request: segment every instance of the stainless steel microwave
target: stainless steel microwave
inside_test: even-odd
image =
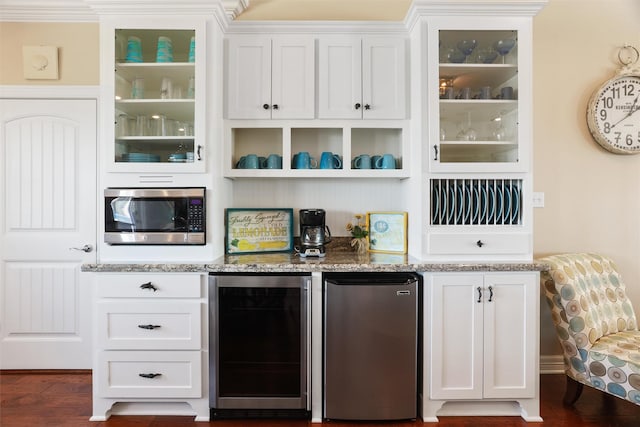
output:
[[[201,187],[192,188],[108,188],[104,190],[105,219],[104,240],[107,244],[118,245],[204,245],[206,241],[206,204],[205,195],[206,189]]]

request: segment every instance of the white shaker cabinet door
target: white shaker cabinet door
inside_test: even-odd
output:
[[[235,119],[269,119],[271,115],[271,40],[263,37],[238,37],[228,38],[227,99],[227,117]]]
[[[248,36],[236,36],[228,38],[227,101],[227,118],[235,119],[313,119],[315,115],[315,60],[314,39],[310,37],[286,36],[271,38]]]
[[[537,274],[533,273],[521,274],[485,274],[485,297],[484,312],[484,351],[485,357],[484,398],[534,398],[537,372],[538,342],[539,295]]]
[[[279,37],[272,40],[272,56],[271,117],[275,119],[313,119],[315,115],[315,60],[314,39],[309,37]]]
[[[319,40],[318,117],[323,119],[327,118],[336,119],[362,119],[362,89],[361,76],[362,72],[361,51],[361,37],[327,37]]]
[[[364,37],[362,44],[362,89],[363,119],[405,119],[406,88],[405,39],[397,37]]]
[[[483,278],[481,274],[453,274],[449,275],[432,275],[428,300],[430,316],[430,322],[425,326],[429,329],[431,374],[430,399],[481,399],[483,391],[483,309],[484,304],[480,301],[478,292],[482,292]]]

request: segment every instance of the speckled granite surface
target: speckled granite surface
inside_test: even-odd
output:
[[[193,272],[258,273],[281,272],[358,272],[369,271],[392,272],[414,271],[435,272],[488,271],[543,271],[548,268],[545,264],[533,262],[529,263],[430,263],[415,259],[407,255],[370,253],[360,255],[354,252],[340,251],[328,252],[324,258],[311,257],[303,258],[295,254],[283,253],[235,255],[227,256],[206,264],[83,264],[82,271],[88,272]]]

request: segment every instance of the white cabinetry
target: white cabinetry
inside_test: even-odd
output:
[[[102,142],[107,171],[114,172],[202,172],[206,169],[204,161],[206,105],[205,98],[206,86],[206,18],[193,16],[127,18],[119,16],[101,18],[101,85],[103,89]],[[172,53],[168,57],[158,53],[163,43]],[[140,55],[133,54],[135,46],[140,46]]]
[[[407,38],[398,36],[379,37],[375,36],[356,37],[350,36],[325,36],[319,38],[318,118],[326,119],[404,119],[406,115],[406,75],[405,55]]]
[[[227,80],[227,119],[313,119],[315,112],[315,58],[314,39],[309,36],[290,36],[272,37],[234,35],[227,39],[228,49]]]
[[[498,6],[491,2],[475,2],[451,1],[447,10],[433,10],[430,2],[416,1],[416,8],[423,16],[421,34],[413,36],[422,44],[422,62],[416,63],[411,71],[420,73],[425,104],[421,106],[424,125],[422,159],[424,167],[423,206],[426,211],[422,247],[422,258],[433,260],[488,261],[530,261],[533,255],[532,232],[533,213],[532,204],[532,19],[545,2],[507,2]]]
[[[208,340],[206,308],[206,276],[199,274],[179,273],[100,273],[95,275],[95,340],[93,376],[93,421],[105,420],[112,414],[141,414],[145,413],[195,415],[197,420],[206,422],[209,418],[209,407],[207,381]],[[120,412],[119,402],[126,402],[124,412]]]
[[[425,354],[430,356],[425,357],[424,410],[423,414],[425,421],[437,421],[437,415],[475,415],[486,414],[498,407],[506,414],[519,415],[528,420],[539,420],[538,366],[539,310],[538,273],[527,272],[523,273],[456,273],[427,275],[425,298]],[[464,405],[455,406],[456,401],[464,401]],[[448,401],[454,403],[449,406],[443,404]]]
[[[225,132],[225,159],[224,170],[225,176],[234,178],[251,177],[329,178],[406,178],[410,175],[408,158],[409,154],[409,139],[408,124],[404,121],[365,122],[361,121],[304,121],[288,122],[285,126],[281,122],[265,121],[227,121]],[[308,152],[313,159],[319,163],[323,152],[331,152],[341,157],[342,165],[340,169],[294,169],[293,159],[296,154],[303,151]],[[396,169],[357,169],[352,162],[353,158],[366,153],[372,158],[376,155],[390,154],[396,159]],[[282,156],[282,167],[273,169],[268,168],[248,169],[240,168],[238,163],[242,157],[253,153],[262,158],[272,155]]]

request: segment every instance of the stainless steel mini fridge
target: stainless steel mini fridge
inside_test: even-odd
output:
[[[418,290],[421,276],[411,273],[363,273],[335,274],[324,275],[325,308],[324,316],[324,418],[329,419],[356,420],[379,420],[412,419],[417,418],[418,350]]]

